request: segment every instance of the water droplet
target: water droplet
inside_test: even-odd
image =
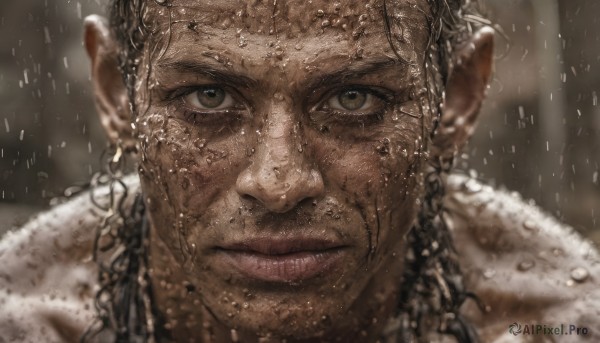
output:
[[[487,269],[483,272],[483,276],[487,279],[490,279],[494,277],[496,274],[496,270],[492,269]]]
[[[239,336],[237,332],[237,330],[233,329],[231,329],[231,341],[234,342],[239,342]]]
[[[537,231],[538,229],[537,225],[536,224],[533,220],[527,220],[523,223],[523,227],[527,230],[532,231]]]
[[[535,262],[532,260],[526,260],[521,262],[520,262],[517,267],[518,270],[523,272],[531,269],[535,266]]]
[[[238,44],[239,47],[243,47],[247,46],[247,41],[245,37],[244,36],[240,36]]]
[[[581,267],[577,267],[571,271],[571,278],[575,281],[580,283],[584,282],[588,279],[589,275],[589,273],[585,268]]]
[[[465,182],[463,186],[465,191],[466,191],[469,193],[477,193],[482,191],[482,186],[480,183],[473,179],[471,179],[466,182]]]

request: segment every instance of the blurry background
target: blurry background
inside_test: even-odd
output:
[[[600,91],[600,0],[487,0],[494,21],[503,27],[508,40],[498,37],[496,73],[476,136],[456,166],[495,185],[518,191],[585,235],[600,243],[600,176],[600,107],[597,102]],[[90,87],[88,64],[81,42],[83,18],[90,13],[103,13],[106,0],[21,0],[23,1],[0,1],[0,233],[23,222],[30,214],[47,207],[52,198],[63,195],[66,188],[76,185],[84,185],[99,168],[99,155],[107,145],[95,114]]]

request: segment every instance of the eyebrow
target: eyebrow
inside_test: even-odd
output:
[[[184,60],[179,60],[177,61],[168,61],[157,64],[162,68],[172,71],[184,74],[193,74],[207,76],[215,81],[227,84],[249,88],[257,85],[258,81],[246,76],[224,69],[219,68],[211,64],[203,62]]]
[[[315,89],[326,85],[343,83],[350,79],[355,79],[371,73],[391,67],[397,64],[398,61],[390,57],[386,57],[382,58],[376,58],[368,60],[362,60],[355,63],[330,72],[327,72],[317,77],[319,78],[310,84],[310,89]]]
[[[198,61],[182,60],[166,61],[157,65],[169,71],[172,71],[184,74],[193,74],[207,76],[217,82],[248,88],[256,87],[260,82],[252,78],[223,68],[212,64]],[[311,75],[314,80],[308,83],[309,89],[314,89],[328,85],[343,83],[350,79],[355,79],[374,72],[388,68],[397,64],[398,61],[390,57],[382,57],[366,60],[360,60],[351,64],[338,69],[321,74],[318,73]],[[318,64],[328,63],[330,61],[320,61]]]

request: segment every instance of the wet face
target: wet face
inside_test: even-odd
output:
[[[200,306],[227,327],[280,336],[310,337],[357,324],[369,312],[369,321],[394,305],[389,299],[400,282],[404,253],[403,240],[419,209],[422,137],[427,128],[424,58],[429,33],[425,16],[429,10],[424,0],[387,1],[389,15],[395,18],[392,31],[396,52],[389,46],[380,1],[290,1],[286,2],[216,1],[206,4],[189,0],[174,0],[168,8],[149,1],[145,19],[153,30],[143,52],[136,100],[137,110],[135,123],[139,146],[141,180],[153,228],[156,266],[157,290],[184,285],[191,292],[180,306],[192,312]]]

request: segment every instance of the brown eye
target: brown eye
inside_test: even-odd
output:
[[[372,92],[366,89],[356,88],[347,88],[332,96],[327,102],[328,107],[331,109],[350,114],[355,114],[369,112],[373,111],[381,103],[380,98]]]
[[[201,88],[185,96],[185,101],[190,105],[198,109],[207,110],[218,110],[232,107],[235,103],[231,95],[220,87],[209,87]]]
[[[221,105],[224,101],[225,97],[225,93],[222,89],[218,88],[207,88],[201,90],[197,92],[198,101],[206,108],[215,108]]]
[[[349,90],[341,92],[338,96],[338,101],[341,106],[346,110],[353,111],[360,109],[363,107],[367,100],[368,95],[366,92],[359,90]]]

